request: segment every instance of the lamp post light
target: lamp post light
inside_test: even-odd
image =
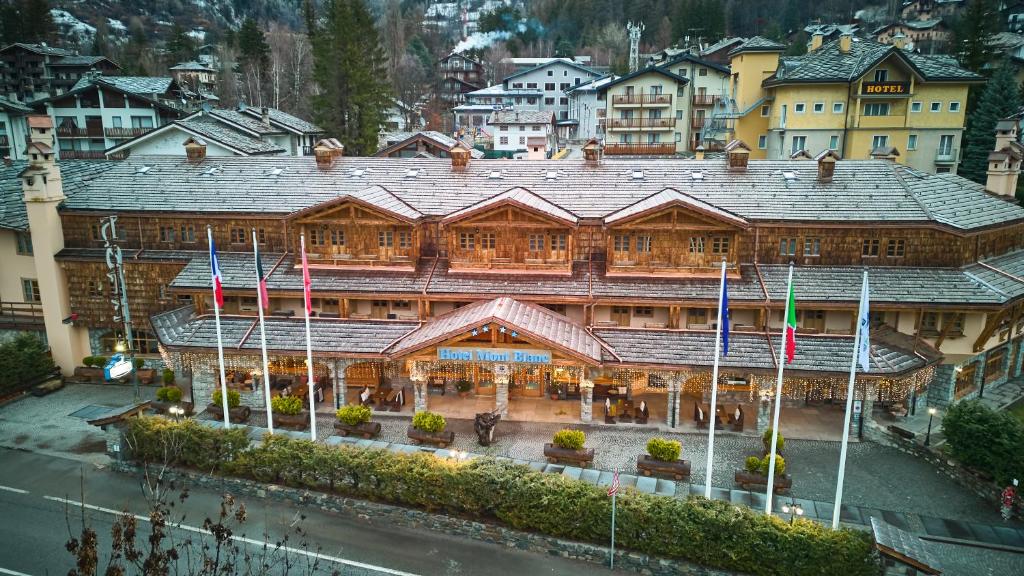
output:
[[[933,418],[937,411],[933,406],[928,408],[929,417],[929,421],[926,436],[926,438],[924,442],[924,446],[930,446],[930,436],[933,422]]]
[[[790,522],[792,525],[797,517],[802,517],[804,513],[803,507],[796,503],[795,498],[791,498],[791,502],[782,504],[782,511],[786,514],[790,514]]]
[[[168,410],[172,415],[176,421],[180,421],[180,418],[184,415],[185,411],[181,406],[177,405],[172,405]]]

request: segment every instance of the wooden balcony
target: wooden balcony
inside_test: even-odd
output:
[[[42,305],[35,303],[26,303],[4,302],[0,304],[0,328],[7,329],[42,329],[44,324]]]
[[[627,94],[621,95],[613,96],[613,105],[638,106],[672,106],[672,94]]]
[[[606,143],[604,147],[604,155],[670,155],[675,154],[675,143]]]
[[[673,262],[668,259],[661,261],[651,258],[639,258],[632,260],[617,257],[613,257],[607,264],[607,276],[635,276],[673,278],[687,277],[692,278],[717,278],[721,272],[720,264],[711,263],[710,258],[706,264],[699,262]],[[740,278],[740,272],[737,265],[731,263],[727,268],[727,275],[731,278]]]
[[[690,125],[691,129],[703,129],[705,122],[706,118],[702,116],[695,116],[691,118]]]
[[[152,130],[152,128],[135,128],[113,127],[111,128],[105,128],[104,133],[108,138],[123,139],[128,139],[140,136],[145,134]]]
[[[572,263],[567,251],[555,252],[520,252],[515,254],[510,250],[486,250],[477,252],[457,251],[451,255],[449,262],[449,270],[457,272],[494,273],[511,274],[545,274],[566,275],[571,274]]]
[[[103,129],[99,127],[81,128],[75,127],[61,126],[56,129],[57,137],[70,138],[104,138],[104,133]]]
[[[359,251],[352,252],[346,251],[317,250],[328,247],[320,246],[310,246],[311,251],[306,254],[311,268],[360,269],[380,269],[411,270],[415,269],[416,261],[411,249],[395,249],[383,251],[377,250],[363,252]]]
[[[692,102],[694,106],[711,107],[715,105],[715,104],[721,97],[716,95],[702,94],[694,94],[692,98]]]
[[[63,160],[74,159],[97,160],[102,160],[106,159],[104,151],[100,151],[64,150],[59,150],[59,158]]]
[[[636,130],[641,129],[664,130],[671,130],[675,125],[675,118],[669,117],[665,118],[612,118],[607,120],[607,127],[610,129],[617,129]]]

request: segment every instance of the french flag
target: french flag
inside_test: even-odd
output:
[[[222,287],[222,275],[219,267],[219,263],[212,235],[212,230],[209,234],[210,261],[211,265],[212,280],[215,298],[216,303],[219,309],[223,309],[224,305],[224,301]]]

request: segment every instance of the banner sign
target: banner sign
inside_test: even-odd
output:
[[[121,354],[114,354],[104,368],[104,375],[106,380],[110,380],[120,378],[129,374],[133,371],[133,365],[130,359]]]
[[[888,95],[895,96],[910,96],[910,82],[903,82],[887,81],[885,82],[864,82],[862,85],[861,95],[865,95],[884,96]]]
[[[438,360],[445,361],[489,362],[538,364],[549,364],[551,360],[551,352],[547,350],[531,349],[478,348],[458,347],[438,347]]]

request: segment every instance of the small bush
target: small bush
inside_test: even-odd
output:
[[[339,421],[349,426],[356,426],[370,421],[372,414],[370,407],[355,404],[351,404],[342,407],[336,411],[336,416]]]
[[[767,428],[762,437],[763,442],[766,450],[770,450],[771,446],[771,441],[773,432],[772,428]],[[777,438],[777,443],[776,450],[781,451],[784,449],[785,441],[783,434],[780,432]]]
[[[176,386],[166,386],[159,388],[156,392],[156,399],[163,402],[176,403],[182,399],[183,394],[182,390]]]
[[[93,356],[93,366],[101,368],[105,366],[108,362],[110,358],[103,356]]]
[[[957,403],[949,408],[943,418],[942,429],[952,456],[964,465],[991,476],[999,486],[1005,486],[1014,478],[1024,479],[1024,437],[1024,425],[1007,411],[994,411],[974,400]]]
[[[775,476],[780,477],[785,474],[786,466],[784,458],[780,455],[776,455],[775,462]],[[767,475],[770,464],[770,455],[766,455],[761,459],[758,472],[763,475]]]
[[[455,384],[457,391],[461,393],[465,393],[469,392],[472,387],[472,382],[468,380],[464,379],[459,379]]]
[[[93,367],[93,362],[94,356],[89,355],[91,356],[86,356],[82,358],[82,363],[84,367]]]
[[[748,473],[755,474],[760,473],[761,465],[761,459],[755,456],[748,456],[745,461],[745,469]]]
[[[422,411],[415,414],[413,418],[413,427],[428,433],[439,433],[445,430],[446,426],[446,421],[444,417],[439,414],[427,411]]]
[[[0,345],[0,394],[10,390],[29,385],[37,382],[54,372],[55,366],[46,346],[38,337],[30,333],[21,333],[13,339]]]
[[[585,434],[582,430],[564,429],[555,433],[553,437],[553,444],[560,448],[570,450],[581,450],[585,443]]]
[[[165,385],[170,385],[174,384],[175,380],[175,376],[174,371],[168,368],[165,368],[162,373],[162,380]]]
[[[655,437],[650,439],[647,444],[647,451],[651,457],[659,461],[674,462],[679,459],[681,452],[681,444],[679,441],[671,440]]]
[[[228,389],[228,405],[229,409],[237,408],[240,404],[240,395],[238,391]],[[212,402],[218,406],[222,405],[222,399],[221,392],[219,389],[213,391],[212,398]]]
[[[140,358],[134,358],[133,363],[135,370],[140,370],[144,368],[145,363],[144,359]]]
[[[294,416],[301,413],[303,408],[303,403],[301,398],[296,396],[281,396],[272,398],[271,403],[272,411],[277,414]]]

